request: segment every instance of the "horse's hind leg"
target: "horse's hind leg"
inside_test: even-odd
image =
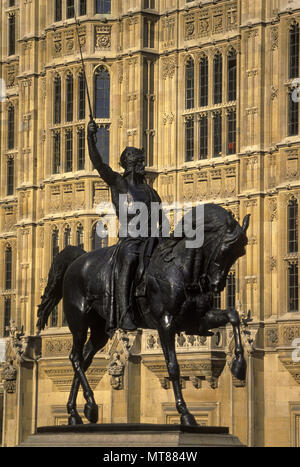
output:
[[[83,352],[83,371],[86,372],[92,362],[94,356],[99,350],[103,348],[109,338],[105,332],[105,323],[99,316],[94,317],[89,324],[91,331],[91,335],[89,340],[84,347]],[[67,408],[69,416],[69,425],[73,425],[82,424],[82,420],[77,411],[76,405],[76,401],[80,384],[80,380],[76,373],[75,373],[69,398],[67,405]]]
[[[175,332],[171,317],[166,314],[162,320],[162,323],[158,330],[161,342],[167,365],[169,376],[172,383],[173,387],[177,410],[181,417],[181,424],[187,426],[191,426],[198,425],[193,415],[188,410],[182,394],[182,391],[180,385],[180,370],[176,355],[175,346]]]
[[[70,359],[72,363],[75,375],[76,375],[82,385],[84,397],[86,401],[84,412],[87,419],[92,423],[96,423],[98,419],[98,408],[95,402],[93,392],[90,387],[84,372],[83,355],[83,350],[87,335],[87,327],[84,331],[73,334],[73,346],[72,351],[70,355]]]

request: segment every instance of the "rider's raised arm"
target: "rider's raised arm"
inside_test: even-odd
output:
[[[101,155],[96,145],[95,137],[98,129],[96,123],[93,121],[91,121],[88,126],[88,133],[87,137],[88,141],[89,156],[94,166],[99,173],[101,177],[109,186],[114,185],[119,177],[121,177],[119,174],[111,169],[108,164],[104,163]]]

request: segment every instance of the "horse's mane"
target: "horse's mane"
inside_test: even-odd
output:
[[[220,233],[226,231],[228,227],[234,228],[235,227],[241,229],[238,223],[234,218],[232,212],[225,209],[223,207],[216,204],[209,203],[204,205],[204,242],[203,247],[207,247],[211,244],[214,244],[220,237]],[[184,239],[192,240],[186,236],[185,229],[180,229],[181,225],[186,225],[185,222],[190,225],[192,221],[192,230],[199,228],[197,216],[197,207],[193,207],[190,214],[186,214],[179,222],[171,234],[169,238],[165,238],[160,242],[159,249],[164,257],[169,255],[180,241]],[[179,231],[182,235],[177,235]]]

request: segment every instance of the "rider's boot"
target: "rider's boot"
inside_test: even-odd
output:
[[[131,314],[131,294],[130,292],[132,279],[130,276],[129,268],[124,268],[122,272],[122,278],[120,282],[119,291],[119,302],[120,318],[119,327],[126,331],[133,331],[137,329],[137,328],[132,319]]]
[[[126,331],[133,331],[137,329],[136,325],[133,322],[130,315],[130,312],[127,311],[127,312],[124,316],[120,324],[121,329],[122,329]]]

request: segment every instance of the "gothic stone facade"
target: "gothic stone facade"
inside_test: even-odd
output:
[[[299,107],[290,97],[293,90],[293,80],[299,76],[299,42],[300,0],[205,0],[201,2],[180,0],[116,0],[101,2],[75,0],[79,21],[78,34],[84,57],[92,105],[96,102],[96,118],[112,168],[119,170],[119,155],[126,145],[146,148],[148,156],[148,178],[169,205],[179,202],[214,202],[230,209],[239,221],[247,213],[251,214],[247,255],[236,264],[226,291],[216,298],[220,307],[234,302],[243,316],[249,312],[252,320],[243,331],[248,367],[247,384],[242,385],[232,378],[229,367],[233,349],[231,328],[222,329],[209,339],[180,335],[177,344],[185,398],[200,424],[226,426],[248,446],[300,446],[300,364],[293,360],[294,339],[300,336],[298,253],[298,205],[300,200],[299,161],[300,154]],[[101,201],[109,201],[108,190],[89,162],[84,132],[89,119],[87,100],[82,97],[82,71],[72,2],[37,0],[5,0],[0,3],[1,44],[0,76],[6,85],[6,97],[1,98],[0,131],[0,263],[0,332],[6,345],[6,361],[3,365],[3,445],[16,445],[38,426],[67,423],[66,405],[72,377],[68,356],[71,348],[71,339],[63,319],[61,305],[40,338],[34,338],[37,306],[46,283],[53,253],[68,243],[83,244],[86,250],[93,248],[93,227],[103,213],[96,209]],[[120,333],[97,355],[88,375],[100,408],[100,422],[175,423],[178,418],[159,342],[154,332],[133,333],[128,343]],[[112,372],[109,365],[118,353],[122,364],[118,375]]]

